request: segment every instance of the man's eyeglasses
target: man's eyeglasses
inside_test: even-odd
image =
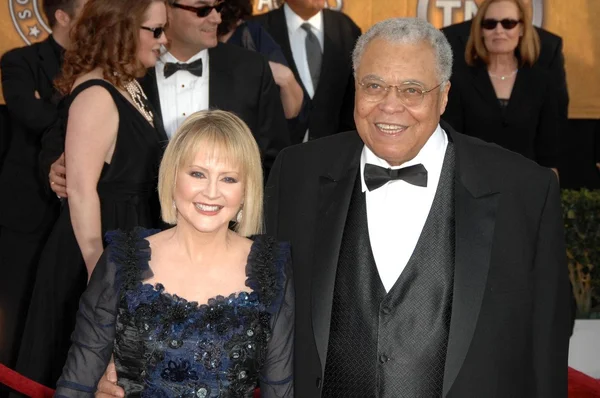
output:
[[[492,19],[483,19],[481,23],[481,28],[488,30],[494,30],[499,22],[505,30],[510,30],[516,27],[523,20],[505,19],[500,20]]]
[[[430,92],[441,86],[443,82],[428,90],[416,83],[412,82],[407,82],[396,85],[388,85],[384,82],[380,80],[372,80],[368,79],[358,83],[362,90],[365,99],[370,102],[379,102],[386,98],[391,88],[395,88],[398,93],[403,104],[408,107],[412,107],[419,106],[422,102],[425,95]]]
[[[154,27],[156,28],[150,27],[142,26],[139,28],[152,32],[153,34],[154,39],[159,39],[162,35],[164,32],[164,27]]]
[[[184,5],[177,3],[170,4],[172,7],[177,8],[188,11],[195,12],[198,17],[202,18],[206,17],[211,13],[213,9],[218,13],[220,13],[226,2],[222,1],[218,2],[211,6],[207,6],[197,7]]]

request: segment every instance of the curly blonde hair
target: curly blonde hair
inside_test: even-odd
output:
[[[65,54],[61,74],[55,81],[55,85],[59,92],[64,95],[68,94],[77,78],[97,68],[101,68],[105,79],[114,85],[121,88],[132,79],[142,77],[145,73],[146,69],[137,57],[139,37],[139,30],[145,18],[146,13],[150,5],[157,1],[165,3],[165,0],[90,0],[85,6],[79,19],[71,32],[71,39],[72,45]]]

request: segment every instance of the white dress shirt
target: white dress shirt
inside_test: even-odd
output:
[[[209,59],[208,50],[204,49],[185,62],[181,62],[168,52],[164,53],[158,61],[155,67],[158,91],[159,95],[163,122],[167,135],[170,139],[181,124],[192,113],[209,108]],[[202,58],[203,75],[199,77],[187,71],[180,70],[171,75],[168,79],[164,77],[164,67],[166,62],[181,63],[190,63]]]
[[[305,41],[307,33],[301,26],[305,23],[310,23],[312,32],[316,35],[323,52],[324,44],[323,15],[322,12],[317,13],[316,15],[305,21],[292,10],[287,3],[284,3],[284,10],[293,59],[303,84],[311,98],[313,97],[316,89],[313,85],[308,63]]]
[[[448,141],[447,135],[439,125],[415,158],[397,167],[392,167],[384,160],[378,157],[368,148],[364,146],[361,156],[361,169],[362,191],[366,193],[366,204],[370,242],[380,278],[387,292],[392,288],[409,261],[421,234],[432,205],[440,177]],[[421,163],[426,169],[428,173],[428,180],[427,187],[419,187],[401,180],[390,181],[381,187],[372,191],[368,191],[364,179],[365,162],[387,168],[397,169]]]
[[[316,35],[323,52],[324,46],[324,38],[323,15],[322,11],[305,21],[292,10],[287,3],[284,3],[284,11],[291,49],[294,61],[303,85],[312,100],[316,89],[313,85],[312,79],[309,68],[305,41],[308,33],[301,27],[304,23],[310,23],[312,32]],[[308,141],[309,134],[307,129],[303,141],[304,142]]]

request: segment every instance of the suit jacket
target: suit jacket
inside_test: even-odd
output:
[[[215,47],[209,49],[209,109],[219,109],[235,113],[247,124],[255,137],[263,157],[263,164],[267,175],[279,151],[290,144],[290,140],[286,121],[277,86],[274,81],[268,62],[258,53],[224,43],[220,43]],[[155,68],[150,68],[146,76],[139,81],[158,115],[162,118],[160,100],[156,79]]]
[[[569,330],[569,285],[557,178],[551,171],[500,147],[457,133],[449,125],[441,124],[455,145],[455,267],[451,319],[443,385],[443,397],[565,397],[567,393],[567,369]],[[363,143],[355,132],[348,132],[283,150],[277,160],[267,185],[267,232],[291,243],[296,295],[295,366],[295,394],[300,397],[320,397],[327,353],[333,293],[338,256],[352,189],[358,174]]]
[[[323,9],[324,43],[322,64],[319,82],[310,104],[308,120],[308,126],[310,139],[318,138],[337,133],[354,129],[354,79],[352,69],[351,55],[356,41],[361,34],[360,29],[349,17],[340,12]],[[280,46],[297,80],[302,86],[306,96],[308,95],[300,77],[293,56],[283,6],[267,13],[254,17],[268,32]],[[300,143],[305,134],[306,126],[300,126],[292,132],[292,143]]]
[[[560,120],[556,98],[556,90],[550,73],[538,66],[521,68],[517,74],[508,105],[505,109],[501,108],[486,68],[465,66],[464,68],[457,69],[452,77],[448,103],[442,118],[458,131],[465,134],[477,137],[489,142],[493,142],[529,158],[546,167],[558,168],[560,145],[559,146]]]
[[[554,34],[541,28],[535,27],[540,39],[540,55],[536,63],[536,65],[549,71],[552,77],[552,86],[557,89],[558,109],[559,115],[562,121],[561,128],[566,128],[566,121],[568,118],[568,112],[569,96],[567,88],[566,73],[564,65],[563,45],[561,37]],[[447,26],[441,30],[446,36],[452,48],[454,56],[453,73],[467,66],[465,59],[465,51],[472,24],[472,19],[464,22]]]
[[[47,211],[54,211],[58,202],[56,198],[48,194],[43,188],[42,178],[39,173],[38,158],[42,133],[56,121],[58,113],[57,109],[58,95],[53,86],[53,80],[59,72],[61,62],[50,37],[43,42],[10,51],[5,54],[0,62],[3,92],[10,117],[11,141],[6,150],[4,162],[0,176],[0,186],[7,187],[16,195],[0,195],[0,207],[5,210],[0,211],[0,224],[22,232],[33,232],[41,223]],[[41,99],[34,98],[36,90]]]

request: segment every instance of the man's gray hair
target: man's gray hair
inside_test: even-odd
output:
[[[450,79],[452,69],[453,55],[451,47],[443,33],[432,25],[426,21],[418,18],[392,18],[380,22],[371,27],[368,31],[359,38],[354,48],[352,56],[354,74],[356,75],[361,59],[368,44],[376,38],[380,38],[395,44],[416,44],[422,42],[426,42],[433,48],[437,62],[437,73],[441,82],[445,82]]]

